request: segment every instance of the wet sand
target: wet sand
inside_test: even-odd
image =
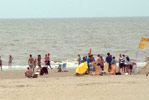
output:
[[[89,75],[77,76],[74,75],[75,69],[68,69],[68,72],[59,72],[58,73],[56,69],[49,71],[49,75],[41,76],[37,78],[27,79],[29,78],[24,78],[24,72],[23,70],[17,71],[11,70],[13,71],[6,71],[0,72],[0,100],[149,100],[149,94],[148,96],[149,90],[149,77],[146,77],[145,74],[133,75],[123,75],[117,76],[109,75],[101,76],[97,75],[97,76],[93,75]]]

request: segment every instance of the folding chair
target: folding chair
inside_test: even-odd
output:
[[[64,63],[62,65],[62,71],[64,72],[68,72],[66,69],[66,65],[68,64]]]

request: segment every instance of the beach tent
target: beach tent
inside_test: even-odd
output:
[[[88,69],[87,62],[83,62],[85,63],[82,63],[78,66],[76,70],[76,74],[80,74],[80,75],[85,73],[87,70]]]

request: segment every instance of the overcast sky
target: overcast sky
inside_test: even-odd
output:
[[[116,17],[143,16],[149,16],[149,0],[0,0],[0,18],[55,18],[74,17]]]

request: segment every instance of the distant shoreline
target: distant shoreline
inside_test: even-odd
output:
[[[110,18],[114,18],[112,19],[117,18],[115,19],[120,18],[149,18],[149,16],[120,16],[116,17],[64,17],[50,18],[45,18],[47,17],[43,18],[0,18],[0,20],[3,19],[13,19],[11,20],[16,19],[20,19],[18,20],[23,19],[23,20],[26,19],[98,19],[103,18],[103,19],[107,18],[105,19]]]

